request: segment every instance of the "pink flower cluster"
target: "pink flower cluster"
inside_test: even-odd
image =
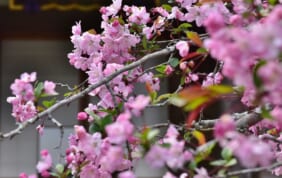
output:
[[[44,177],[48,178],[50,175],[48,171],[52,166],[52,160],[51,156],[48,151],[49,150],[42,150],[40,154],[41,154],[41,158],[42,160],[38,162],[37,166],[36,167],[38,171],[41,175],[43,177]]]
[[[209,18],[205,24],[208,30],[211,34],[211,38],[205,41],[205,45],[209,50],[212,56],[224,62],[223,70],[223,74],[233,80],[236,85],[244,86],[245,90],[244,96],[241,101],[248,105],[253,105],[258,95],[261,95],[262,99],[265,103],[269,103],[277,105],[281,105],[281,80],[278,79],[281,73],[281,65],[278,61],[280,58],[280,53],[282,49],[282,36],[280,32],[282,31],[281,18],[282,6],[278,4],[269,15],[262,20],[243,27],[239,26],[225,26],[223,21],[219,21],[216,26],[208,22]],[[264,87],[260,89],[260,84],[253,78],[254,74],[254,67],[258,65],[261,61],[265,61],[266,64],[258,68],[256,72]]]
[[[112,137],[103,139],[101,134],[97,132],[92,135],[86,132],[86,130],[81,126],[75,126],[75,134],[69,137],[69,147],[67,151],[66,161],[69,167],[72,171],[72,175],[77,175],[82,178],[95,177],[99,177],[112,178],[111,174],[115,172],[120,172],[120,177],[125,177],[126,175],[134,177],[134,173],[126,171],[133,165],[130,160],[126,158],[126,154],[121,146],[117,145],[111,144],[111,141],[117,141],[112,139]],[[127,122],[125,121],[118,121],[121,122]],[[109,127],[108,130],[112,130]]]
[[[174,169],[178,169],[183,168],[184,164],[188,161],[192,159],[192,153],[187,150],[185,150],[185,143],[183,140],[179,142],[177,138],[179,134],[178,132],[173,125],[170,125],[166,134],[166,136],[162,141],[161,139],[160,144],[156,144],[152,146],[148,153],[146,154],[145,158],[148,164],[152,166],[157,168],[159,167],[163,167],[166,165],[171,168]],[[162,145],[169,145],[168,147]]]
[[[37,110],[35,105],[34,103],[37,98],[36,98],[34,90],[35,90],[33,84],[36,80],[36,74],[37,73],[33,72],[31,74],[25,73],[22,74],[19,79],[15,79],[14,83],[12,83],[10,87],[12,91],[13,96],[7,98],[7,102],[13,105],[12,114],[13,117],[15,118],[17,122],[23,122],[33,117],[37,114]],[[56,85],[53,82],[49,81],[45,81],[43,85],[43,92],[47,95],[56,95],[55,88]]]
[[[233,153],[240,161],[242,165],[249,168],[259,166],[268,166],[274,158],[274,153],[270,145],[264,142],[258,138],[254,136],[246,136],[237,132],[236,133],[234,120],[230,116],[226,115],[222,117],[216,124],[214,133],[219,142],[222,147],[230,149]]]

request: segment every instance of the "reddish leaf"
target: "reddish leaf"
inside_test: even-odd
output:
[[[206,143],[206,139],[204,134],[202,132],[195,130],[192,132],[192,134],[198,141],[199,145],[204,145]]]
[[[202,47],[203,45],[203,43],[201,39],[198,34],[198,33],[190,31],[189,31],[187,32],[186,33],[187,37],[191,40],[193,40],[191,41],[197,45],[197,46]]]
[[[194,120],[195,121],[198,117],[199,115],[202,108],[203,107],[198,107],[198,108],[190,112],[190,113],[186,119],[186,128],[190,128],[192,125]]]
[[[204,54],[197,52],[193,52],[191,53],[190,53],[179,61],[182,62],[193,58]]]

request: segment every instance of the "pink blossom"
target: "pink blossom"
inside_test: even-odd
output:
[[[46,94],[51,95],[57,95],[58,94],[55,90],[56,84],[54,82],[50,81],[45,81],[44,84],[44,90]]]
[[[197,174],[193,177],[196,178],[210,178],[210,176],[208,174],[207,170],[205,168],[201,167],[200,169],[197,168],[196,170]]]
[[[33,102],[31,101],[26,102],[28,103],[22,104],[17,104],[17,101],[16,104],[13,104],[13,107],[12,116],[15,117],[17,122],[23,122],[35,116],[37,113],[36,107],[35,107]],[[14,102],[14,100],[12,101]]]
[[[164,148],[158,145],[153,145],[147,154],[146,153],[145,159],[150,166],[157,168],[163,167],[165,164],[166,159],[168,151]]]
[[[197,26],[199,27],[202,26],[203,23],[205,18],[207,17],[202,13],[201,9],[197,6],[188,7],[190,6],[186,7],[186,8],[188,12],[188,13],[185,14],[185,19],[189,22],[191,22],[195,21]]]
[[[102,63],[98,63],[96,66],[96,64],[92,64],[90,67],[90,69],[87,73],[89,77],[88,81],[90,84],[94,84],[99,81],[104,77],[102,70]]]
[[[214,132],[215,138],[220,140],[221,139],[225,137],[225,136],[228,132],[232,132],[235,131],[236,127],[234,120],[232,119],[230,115],[224,115],[220,117],[220,118],[216,123],[214,128]]]
[[[184,15],[180,10],[178,7],[174,6],[173,8],[172,6],[171,12],[168,16],[167,18],[170,19],[176,19],[180,21],[184,21],[185,19]]]
[[[21,79],[19,80],[23,80],[21,81],[29,83],[31,82],[34,82],[36,80],[37,76],[36,72],[32,72],[31,74],[25,73],[21,74]]]
[[[108,17],[113,15],[113,16],[117,14],[121,8],[122,2],[122,0],[113,0],[113,2],[110,6],[106,7],[102,7],[100,10],[100,12],[102,15],[103,20],[108,20]]]
[[[167,172],[166,173],[162,178],[178,178],[172,174],[173,173]]]
[[[183,7],[187,8],[191,6],[193,2],[194,3],[198,1],[196,0],[176,0],[176,2],[180,3],[182,7]]]
[[[166,65],[165,72],[166,75],[170,75],[174,70],[170,65]]]
[[[83,166],[79,175],[80,175],[81,178],[88,178],[99,177],[99,175],[97,167],[94,165],[88,164],[84,166]]]
[[[228,132],[226,141],[222,140],[220,141],[221,146],[229,148],[240,161],[243,166],[246,167],[250,168],[258,166],[266,166],[270,165],[272,160],[273,160],[274,156],[270,145],[253,136],[248,137],[236,132]]]
[[[169,125],[168,129],[165,136],[169,138],[177,138],[179,136],[179,132],[178,131],[175,127],[174,125]]]
[[[115,122],[111,124],[106,126],[106,131],[109,139],[112,143],[119,144],[123,143],[127,139],[131,136],[132,136],[134,129],[134,127],[129,120],[120,120],[120,119]]]
[[[25,173],[20,173],[19,178],[36,178],[38,177],[34,174],[30,175],[28,175]]]
[[[149,13],[146,12],[146,8],[144,7],[140,7],[132,6],[131,9],[132,13],[128,18],[129,21],[135,23],[139,25],[147,24],[150,20],[150,16]]]
[[[274,124],[273,124],[278,130],[282,130],[282,108],[280,107],[276,107],[271,111],[271,114],[274,118],[274,122],[273,120]]]
[[[125,159],[124,158],[123,154],[123,150],[121,147],[115,146],[111,146],[108,150],[105,156],[101,158],[100,162],[101,166],[101,169],[113,173],[111,172],[118,171],[128,169],[131,165],[130,161]]]
[[[76,25],[72,26],[72,34],[75,35],[80,35],[81,33],[81,22],[79,21],[80,22],[76,22]]]
[[[135,175],[132,171],[127,171],[120,173],[118,176],[118,178],[137,178]]]
[[[33,87],[31,83],[29,82],[24,81],[24,80],[17,79],[14,81],[15,82],[11,84],[10,89],[11,89],[13,94],[17,96],[20,96],[24,101],[33,100],[35,99],[34,94]]]
[[[81,121],[86,120],[87,120],[88,116],[87,113],[83,112],[79,112],[77,115],[77,120]]]
[[[179,52],[180,56],[183,57],[187,56],[189,51],[189,46],[187,42],[185,41],[180,41],[176,43],[176,48]]]
[[[38,125],[36,128],[36,129],[38,132],[40,136],[42,136],[44,131],[44,126],[42,125]]]
[[[41,150],[40,155],[41,153],[41,161],[39,161],[36,167],[39,173],[44,173],[50,169],[52,165],[52,160],[51,156],[48,151],[49,150]]]
[[[215,12],[210,14],[209,15],[205,21],[204,20],[204,25],[209,33],[210,34],[212,35],[213,34],[225,26],[224,22],[224,18],[222,16],[219,12]]]
[[[170,146],[168,150],[168,152],[166,156],[166,164],[171,168],[182,168],[185,162],[191,160],[192,158],[192,154],[188,151],[184,151],[184,141],[178,141],[175,139],[170,139],[165,142],[166,143],[170,144]]]
[[[148,38],[148,40],[152,38],[153,36],[153,29],[149,27],[144,27],[142,30],[142,32],[145,36],[147,40]]]
[[[170,14],[162,7],[155,7],[153,10],[153,12],[156,12],[160,14],[161,16],[166,17]]]
[[[142,95],[138,95],[138,96],[134,98],[132,96],[126,104],[125,102],[125,107],[135,115],[138,116],[140,116],[141,113],[150,102],[150,97]]]

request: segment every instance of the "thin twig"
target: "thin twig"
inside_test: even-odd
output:
[[[49,120],[57,126],[60,130],[60,140],[58,146],[55,147],[55,149],[58,149],[62,147],[63,138],[64,134],[64,129],[62,124],[57,120],[49,113],[48,116]]]
[[[162,107],[167,105],[170,100],[170,98],[169,98],[164,101],[163,102],[150,105],[146,106],[149,108]],[[171,94],[175,94],[178,93],[182,88],[183,90],[183,87],[179,85],[178,88]]]
[[[236,121],[236,124],[237,128],[247,128],[257,123],[263,119],[261,115],[258,113],[254,111],[251,112],[235,113],[230,116]],[[220,118],[215,118],[217,119],[209,119],[201,120],[194,124],[195,127],[199,129],[204,129],[213,128],[215,124],[219,119]]]
[[[282,140],[278,140],[277,137],[271,136],[273,135],[265,134],[264,135],[260,135],[259,138],[263,140],[270,140],[277,143],[282,144]]]
[[[142,64],[143,63],[151,59],[160,57],[165,56],[166,56],[171,53],[175,50],[175,46],[171,46],[164,49],[146,55],[137,61],[132,63],[128,65],[108,76],[103,78],[103,79],[96,83],[89,86],[85,89],[80,92],[62,100],[58,102],[49,108],[44,111],[40,113],[36,116],[29,119],[19,124],[17,128],[6,133],[0,133],[0,140],[7,138],[12,138],[16,135],[20,134],[28,125],[33,124],[37,121],[42,117],[52,113],[62,107],[74,101],[79,99],[88,94],[88,93],[112,80],[119,75],[125,72],[135,68]]]
[[[88,80],[88,77],[87,79],[80,83],[78,86],[72,87],[67,84],[61,83],[54,83],[57,85],[62,87],[66,87],[69,91],[74,91],[84,86],[85,84]]]
[[[230,172],[223,176],[216,176],[213,178],[223,178],[239,175],[251,173],[265,171],[265,170],[272,171],[272,169],[276,168],[280,166],[282,166],[282,162],[277,162],[269,166],[261,167],[246,169]]]
[[[110,85],[108,84],[110,83],[106,83],[105,85],[107,89],[111,95],[112,99],[113,102],[116,107],[118,106],[117,102],[116,97]]]

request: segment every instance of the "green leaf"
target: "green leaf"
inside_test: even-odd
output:
[[[194,130],[192,133],[192,134],[197,140],[199,144],[200,145],[204,145],[206,143],[206,139],[204,134],[201,132],[197,130]]]
[[[262,60],[258,62],[255,66],[253,70],[253,80],[255,85],[258,89],[261,88],[263,83],[262,82],[262,81],[258,75],[258,72],[259,68],[260,68],[266,64],[266,61]]]
[[[186,31],[186,36],[195,44],[200,47],[204,46],[203,45],[203,42],[202,41],[198,34],[198,33],[192,31],[188,31],[187,33]]]
[[[272,6],[273,4],[273,6],[277,4],[277,0],[270,0],[268,1]]]
[[[57,164],[56,167],[57,172],[60,174],[62,174],[64,171],[64,165],[61,164]]]
[[[157,92],[156,91],[152,91],[151,93],[150,91],[150,96],[152,103],[155,103],[155,101],[157,97]]]
[[[154,129],[150,130],[147,134],[147,139],[150,141],[154,139],[159,133],[159,130],[157,129]]]
[[[273,118],[270,112],[272,112],[270,110],[265,107],[262,107],[261,110],[261,116],[264,118],[269,119],[273,119]]]
[[[234,158],[230,160],[226,163],[226,165],[224,166],[228,167],[233,166],[237,164],[237,160]]]
[[[228,149],[229,148],[224,148],[221,153],[222,158],[225,160],[230,160],[231,159],[233,154],[232,155],[232,150]]]
[[[148,42],[146,36],[143,36],[142,39],[142,45],[145,50],[149,49],[148,48]]]
[[[56,102],[56,98],[52,98],[51,100],[44,100],[42,103],[42,104],[45,108],[49,108],[55,104]]]
[[[177,27],[179,28],[177,29],[186,30],[187,30],[187,29],[192,27],[193,26],[189,23],[183,23]]]
[[[228,162],[225,160],[218,160],[210,162],[210,165],[215,166],[223,166]]]
[[[58,177],[59,178],[61,176],[56,173],[52,172],[49,174],[54,177]]]
[[[198,53],[207,53],[208,52],[206,48],[200,47],[202,48],[199,48],[195,51]]]
[[[75,93],[73,92],[66,92],[65,94],[64,92],[64,97],[69,97]]]
[[[103,118],[98,121],[100,121],[100,125],[103,130],[104,130],[105,127],[113,122],[113,120],[112,115],[108,115]]]
[[[90,124],[89,128],[89,132],[91,133],[102,132],[103,131],[98,123],[94,122],[95,123]]]
[[[169,102],[173,105],[178,106],[176,107],[181,107],[186,106],[184,105],[188,102],[186,100],[178,96],[175,95],[169,99]]]
[[[184,110],[186,111],[190,111],[195,109],[202,105],[203,104],[209,101],[210,99],[210,98],[205,96],[201,96],[197,98],[190,101],[184,106]]]
[[[42,93],[43,89],[44,89],[44,85],[43,82],[39,82],[39,84],[38,82],[34,89],[35,97],[38,99]]]
[[[174,57],[170,58],[168,62],[173,68],[177,67],[179,63],[179,59]]]
[[[165,73],[166,65],[167,64],[164,64],[156,66],[155,70],[156,68],[156,72],[157,71],[160,73],[164,74]]]
[[[90,133],[100,132],[104,133],[105,131],[105,127],[113,122],[112,114],[111,116],[110,114],[102,118],[95,120],[94,118],[94,121],[91,125],[90,123],[89,129]]]
[[[155,102],[159,102],[166,99],[170,98],[172,95],[171,93],[165,93],[167,94],[163,94],[158,97],[157,98],[155,101]]]
[[[212,141],[208,142],[206,144],[202,145],[201,146],[197,148],[195,157],[194,158],[195,163],[197,164],[203,160],[204,160],[210,155],[216,144],[216,142],[215,141]]]
[[[171,5],[167,4],[163,4],[162,7],[164,9],[169,12],[170,12],[172,8]]]
[[[172,30],[174,34],[181,33],[187,31],[188,31],[189,28],[193,26],[192,25],[188,23],[184,23],[180,24],[177,28],[172,29]]]
[[[84,110],[87,114],[91,116],[94,120],[100,120],[101,119],[99,115],[95,114],[93,110],[91,110],[88,108]]]
[[[209,91],[214,92],[216,94],[229,94],[234,92],[232,91],[234,91],[232,87],[227,85],[209,85],[211,86],[206,87]]]

